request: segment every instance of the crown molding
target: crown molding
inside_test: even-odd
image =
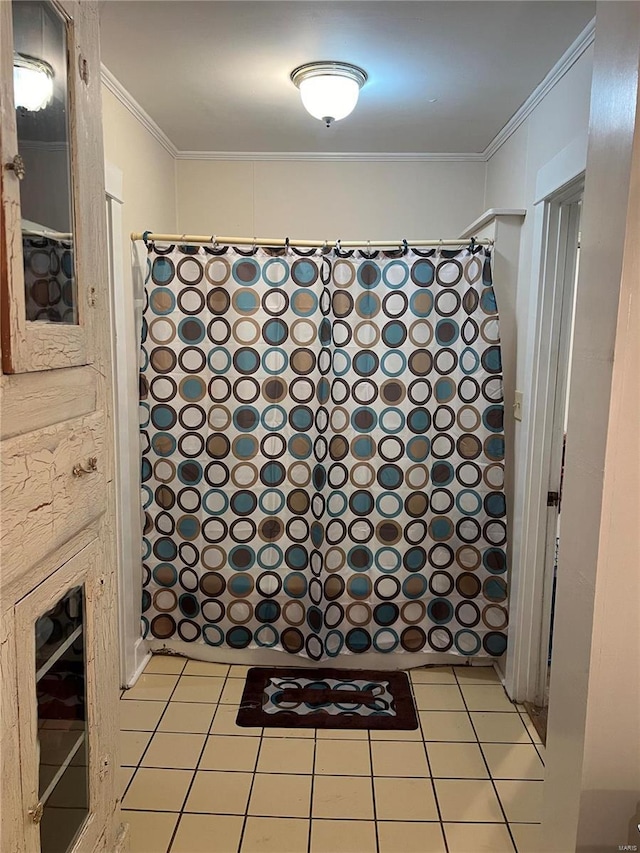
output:
[[[400,153],[396,152],[377,153],[365,152],[258,152],[220,151],[199,151],[179,150],[154,120],[131,95],[103,63],[101,67],[101,78],[104,85],[131,113],[175,160],[222,161],[306,161],[329,162],[487,162],[520,126],[591,45],[595,36],[595,18],[590,22],[527,99],[482,152],[437,153],[431,152]]]
[[[103,84],[117,99],[145,128],[174,159],[178,156],[178,149],[150,115],[141,106],[102,62],[101,67],[101,79]]]
[[[483,152],[484,159],[488,161],[509,138],[535,109],[544,98],[557,84],[591,45],[594,41],[595,35],[595,17],[594,17],[527,99],[489,144]]]
[[[101,64],[101,78],[104,85],[118,100],[176,160],[221,161],[308,161],[331,162],[484,162],[486,158],[482,152],[454,152],[450,153],[426,152],[405,153],[401,152],[280,152],[204,151],[179,150],[154,120],[133,97],[106,66]]]
[[[236,161],[309,161],[332,162],[420,162],[427,161],[452,162],[467,161],[484,162],[485,158],[482,153],[455,153],[421,152],[410,153],[398,152],[260,152],[217,151],[178,151],[177,160]]]

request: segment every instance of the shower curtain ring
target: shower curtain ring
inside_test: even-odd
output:
[[[285,240],[285,252],[288,253],[289,251],[289,245],[290,241],[289,237],[286,237]]]
[[[254,235],[252,243],[252,252],[255,253],[256,249],[256,238]]]
[[[371,241],[369,240],[367,240],[367,253],[370,258],[371,256]]]
[[[403,255],[406,255],[409,250],[407,241],[404,237],[402,241],[403,247]]]
[[[342,251],[341,246],[341,240],[338,238],[336,241],[336,250],[339,254]]]

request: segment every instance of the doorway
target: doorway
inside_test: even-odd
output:
[[[580,222],[584,181],[581,177],[547,199],[543,270],[543,287],[548,297],[546,301],[549,316],[548,383],[536,401],[545,412],[542,484],[546,484],[546,492],[541,495],[547,510],[541,517],[544,521],[543,544],[539,551],[539,572],[541,579],[541,603],[534,697],[524,704],[542,740],[546,742],[547,715],[549,700],[549,678],[553,645],[553,625],[556,582],[561,567],[558,563],[559,544],[561,531],[562,488],[565,451],[567,444],[567,421],[576,298],[580,251]]]

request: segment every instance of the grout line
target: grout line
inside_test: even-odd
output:
[[[196,774],[209,738],[212,734],[212,730],[216,717],[221,706],[226,708],[237,707],[237,703],[224,703],[219,700],[215,703],[206,703],[214,706],[213,716],[208,729],[204,736],[203,746],[193,771],[192,778],[183,801],[182,806],[178,812],[148,809],[123,809],[123,811],[142,811],[152,813],[164,813],[177,814],[177,820],[166,852],[170,851],[179,828],[186,804],[194,783]],[[504,818],[502,823],[495,821],[447,821],[447,823],[466,825],[470,823],[476,823],[492,825],[505,825],[516,850],[515,841],[511,832],[509,824],[492,775],[474,725],[469,708],[454,668],[453,670],[456,683],[464,705],[464,710],[469,720],[476,739],[475,742],[479,747],[490,779],[481,781],[491,781],[494,791]],[[438,821],[411,820],[393,821],[389,822],[426,823],[439,823],[442,833],[446,850],[449,851],[447,838],[445,833],[433,775],[431,768],[427,743],[473,743],[473,741],[426,741],[425,733],[418,713],[422,741],[431,780],[438,817]],[[147,744],[121,797],[122,802],[131,785],[154,738],[164,717],[183,676],[187,662],[186,658],[181,672],[166,675],[179,675],[168,699],[164,700],[164,707],[153,730],[144,732],[150,736]],[[388,778],[421,779],[427,778],[422,776],[385,776],[375,777],[373,770],[373,742],[392,743],[400,739],[394,738],[388,741],[381,740],[372,741],[371,730],[366,730],[371,766],[371,771],[370,775],[372,790],[373,807],[376,838],[376,851],[379,851],[378,821],[375,794],[375,778]],[[249,805],[256,776],[261,771],[257,770],[264,734],[264,727],[259,735],[231,735],[229,736],[259,737],[260,739],[247,802],[243,819],[243,823],[238,846],[238,853],[241,849],[245,833],[247,820],[249,816]],[[309,831],[307,848],[309,853],[311,848],[311,837],[313,817],[313,799],[315,774],[315,763],[318,739],[318,730],[314,728],[313,770],[311,774],[299,773],[286,775],[297,775],[303,777],[311,776],[311,783],[309,813]],[[544,761],[532,736],[525,724],[523,715],[517,708],[515,709],[527,731],[530,740],[537,753],[544,767]],[[220,695],[221,699],[231,675],[231,664],[224,678]],[[434,777],[450,780],[455,780],[459,778],[468,782],[470,777]],[[512,821],[511,823],[538,825],[534,821]],[[415,700],[413,680],[409,679],[411,690],[417,711],[417,704]],[[513,711],[480,711],[477,713],[513,713]],[[445,682],[441,683],[419,684],[420,687],[429,686],[442,686]],[[517,745],[523,745],[509,741],[491,742],[486,743],[499,743]],[[506,781],[540,781],[528,779],[510,779]],[[403,743],[420,743],[416,740],[399,740]],[[340,818],[340,820],[348,820],[359,821],[359,818]],[[140,729],[125,729],[122,731],[145,731]],[[436,713],[451,713],[451,710],[436,711]],[[272,815],[255,815],[259,817],[275,817]],[[342,738],[336,738],[333,742],[347,740]],[[203,814],[223,814],[219,813],[199,812]],[[164,673],[149,673],[153,675],[165,675]],[[216,678],[221,678],[220,673],[215,673]],[[328,775],[353,775],[333,773]],[[324,818],[328,820],[338,820],[338,818]],[[241,772],[245,773],[248,771],[227,771],[231,772]],[[162,768],[143,768],[147,769],[164,769]],[[179,732],[184,735],[189,732]],[[183,770],[190,768],[175,768]],[[192,734],[204,734],[201,732]],[[279,738],[271,738],[277,741]],[[447,686],[454,686],[449,683]],[[332,740],[330,737],[325,740]]]
[[[378,828],[378,823],[376,797],[374,768],[373,759],[373,750],[371,738],[371,730],[367,729],[367,738],[370,763],[370,775],[372,794],[373,815],[375,836],[376,840],[376,853],[380,853],[380,844]]]
[[[258,771],[231,769],[203,769],[198,772],[207,773],[244,774],[250,773],[257,776],[277,776],[284,775],[305,778],[316,777],[323,778],[328,777],[365,779],[370,778],[372,774],[336,773],[293,773],[289,771]],[[466,776],[414,775],[394,775],[378,774],[374,779],[387,780],[409,780],[422,781],[431,779],[449,781],[488,781],[488,776]],[[493,776],[498,781],[538,782],[545,781],[541,778],[523,777],[509,777]],[[174,770],[187,771],[192,768],[161,767],[151,766],[139,769],[164,770]],[[482,745],[471,742],[451,742],[463,745]],[[123,765],[121,769],[138,769],[130,765]],[[420,746],[420,741],[410,742]]]
[[[185,807],[189,797],[196,777],[197,771],[208,742],[208,732],[204,737],[203,745],[195,765],[190,783],[187,788],[177,820],[167,848],[166,853],[170,853],[172,847],[180,825],[184,812]],[[220,693],[220,698],[224,690],[230,668],[224,678]],[[216,704],[216,710],[212,719],[211,727],[216,714],[219,704]],[[177,685],[181,681],[179,679],[174,690],[177,689]],[[166,713],[166,708],[165,711],[162,716]]]
[[[318,737],[318,730],[317,728],[312,731],[314,731],[313,743],[314,741],[312,764],[312,771],[310,791],[309,812],[309,827],[307,843],[307,853],[311,853],[312,828],[313,822],[313,806],[314,798],[315,776],[315,764],[317,751]]]
[[[514,853],[517,853],[517,848],[515,840],[511,831],[507,817],[488,763],[481,746],[474,723],[465,698],[464,694],[461,689],[462,698],[470,720],[473,731],[476,737],[476,742],[486,768],[493,791],[504,819],[504,823],[510,838],[513,847]]]
[[[449,820],[445,823],[461,825],[478,824],[493,826],[502,826],[505,822],[499,821],[487,821],[477,820],[469,821]],[[427,820],[405,819],[399,820],[386,818],[380,823],[406,823],[440,825],[438,820]],[[180,815],[180,812],[174,811],[151,809],[121,809],[122,812],[143,812],[147,814],[163,814]],[[323,818],[312,818],[317,821],[345,821],[359,823],[370,823],[374,821],[363,818]],[[308,821],[306,817],[285,817],[268,814],[247,815],[263,819],[293,820]],[[236,817],[243,817],[237,813],[215,812],[186,812],[185,815],[202,815]],[[542,826],[540,823],[521,821],[511,821],[512,825]],[[56,809],[66,809],[75,810],[75,807],[68,807],[60,806]]]
[[[240,834],[238,844],[237,853],[240,853],[242,846],[247,822],[249,815],[249,809],[254,785],[257,773],[257,769],[260,757],[263,740],[263,734],[261,734],[258,747],[248,795]],[[246,684],[246,677],[245,679],[245,686]]]
[[[121,805],[141,766],[144,757],[159,728],[160,723],[166,712],[172,697],[176,690],[182,676],[179,673],[176,682],[167,700],[165,700],[165,706],[157,721],[155,728],[151,731],[151,735],[144,750],[140,756],[134,771],[121,797],[120,801]],[[158,769],[156,768],[145,768],[148,769]],[[182,670],[186,665],[186,660]],[[144,675],[144,671],[140,675]]]
[[[443,840],[446,853],[449,853],[448,841],[442,819],[442,815],[438,798],[435,782],[433,777],[427,745],[425,738],[425,733],[422,727],[422,723],[416,703],[416,710],[418,717],[419,724],[422,735],[422,742],[428,769],[430,776],[431,785],[439,823]],[[413,683],[411,687],[413,695]]]
[[[530,727],[532,728],[537,732],[529,715],[525,709],[523,712],[519,711],[520,717],[532,743],[538,752],[539,756],[538,746],[544,745],[536,742],[531,732]],[[526,725],[528,721],[529,725]]]
[[[538,747],[544,745],[540,744],[536,744],[535,741],[533,745],[544,768],[546,769],[545,756],[540,750]]]

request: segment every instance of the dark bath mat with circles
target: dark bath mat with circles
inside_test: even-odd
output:
[[[407,673],[363,670],[280,668],[253,667],[248,672],[237,720],[239,727],[269,727],[339,729],[414,730],[419,727],[409,680]]]

